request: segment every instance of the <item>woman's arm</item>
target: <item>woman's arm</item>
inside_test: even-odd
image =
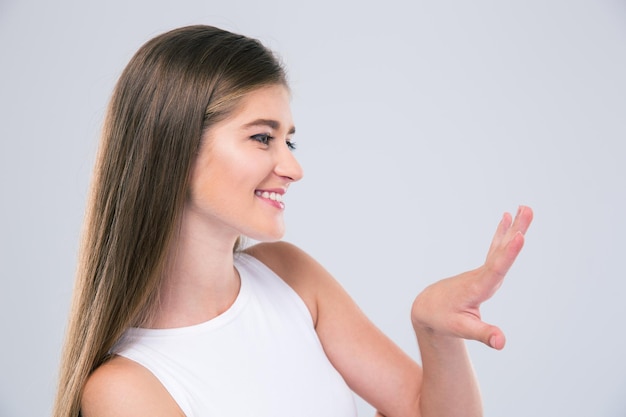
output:
[[[387,417],[404,416],[478,416],[482,414],[481,398],[463,339],[477,339],[497,349],[504,347],[504,334],[496,327],[483,323],[480,318],[479,305],[494,294],[523,245],[523,237],[532,219],[532,210],[522,206],[514,222],[507,213],[499,225],[484,265],[477,269],[432,284],[416,298],[411,311],[411,316],[421,353],[423,369],[372,324],[328,272],[309,256],[294,246],[284,243],[262,244],[249,249],[250,253],[265,263],[287,282],[303,299],[311,312],[320,340],[329,359],[354,391],[377,409],[379,414]]]
[[[81,403],[81,417],[184,417],[184,414],[175,401],[156,377],[144,367],[133,361],[120,356],[116,356],[96,369],[90,376],[83,391]]]
[[[497,229],[488,252],[485,263],[479,268],[435,283],[427,288],[416,298],[412,308],[412,322],[419,343],[422,359],[424,381],[421,396],[420,409],[423,416],[483,415],[478,388],[464,344],[463,339],[478,340],[495,349],[503,349],[506,339],[500,329],[481,320],[480,306],[496,292],[523,246],[525,234],[533,218],[533,212],[529,207],[520,206],[514,222],[508,212],[504,215]]]

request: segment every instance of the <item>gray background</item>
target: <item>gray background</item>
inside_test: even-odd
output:
[[[306,178],[291,188],[287,201],[288,239],[318,258],[343,284],[374,322],[415,358],[419,356],[408,319],[412,298],[430,282],[480,265],[502,211],[514,211],[520,203],[531,205],[537,214],[525,248],[497,297],[484,307],[484,318],[501,326],[509,338],[505,351],[495,352],[475,342],[468,343],[482,387],[487,416],[626,416],[626,351],[623,259],[626,247],[625,155],[622,143],[626,137],[626,2],[617,0],[443,1],[237,1],[43,1],[0,0],[0,280],[0,416],[41,416],[49,414],[71,291],[85,199],[103,113],[114,83],[127,61],[144,41],[170,28],[193,23],[211,24],[256,37],[282,56],[290,72],[299,156]],[[370,407],[359,402],[360,416],[374,415]]]

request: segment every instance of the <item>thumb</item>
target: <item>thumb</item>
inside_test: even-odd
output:
[[[497,350],[502,350],[506,343],[506,339],[504,334],[498,327],[494,326],[490,326],[491,332],[487,340],[486,344],[491,347]]]
[[[506,341],[505,336],[501,329],[494,325],[488,324],[479,320],[476,320],[466,328],[466,334],[464,338],[479,341],[494,349],[499,350],[504,348]]]

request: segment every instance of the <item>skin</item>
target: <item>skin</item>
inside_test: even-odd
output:
[[[504,348],[505,339],[501,329],[480,320],[480,305],[495,293],[521,249],[533,215],[530,208],[521,206],[515,218],[505,213],[498,227],[484,264],[478,268],[432,284],[416,297],[411,310],[411,319],[421,352],[423,369],[370,322],[334,278],[315,260],[294,245],[278,241],[284,233],[283,206],[258,195],[262,190],[286,191],[288,186],[302,177],[302,170],[288,147],[294,130],[287,89],[282,86],[270,86],[251,92],[234,115],[213,127],[206,135],[193,169],[190,194],[183,216],[180,234],[172,246],[169,271],[162,291],[161,308],[150,327],[161,328],[188,326],[212,319],[230,307],[239,292],[239,278],[234,267],[232,249],[235,240],[242,234],[263,242],[245,251],[271,268],[299,294],[309,309],[317,332],[329,359],[353,390],[377,409],[379,416],[481,416],[482,412],[479,390],[465,346],[464,339],[478,340],[496,349]],[[182,411],[156,378],[142,366],[122,357],[116,357],[97,369],[88,380],[83,393],[82,410],[84,417],[182,416]]]

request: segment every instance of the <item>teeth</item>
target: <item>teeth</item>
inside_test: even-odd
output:
[[[279,202],[283,201],[282,195],[274,192],[262,191],[257,191],[259,190],[255,191],[255,195],[259,196],[263,198],[268,199]]]

